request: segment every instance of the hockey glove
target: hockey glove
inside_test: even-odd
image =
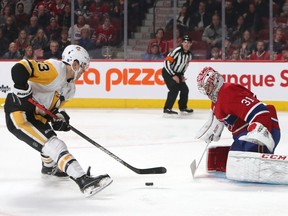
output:
[[[247,135],[244,135],[238,138],[241,140],[253,143],[258,145],[265,146],[267,147],[270,152],[273,152],[275,145],[275,143],[270,132],[269,132],[267,128],[260,123],[256,122],[254,122],[250,124],[247,129],[248,131]]]
[[[56,131],[69,131],[71,129],[69,125],[69,122],[70,118],[67,113],[63,110],[61,111],[56,113],[57,119],[53,119],[51,123],[52,124],[52,128]]]
[[[202,127],[198,132],[195,137],[196,139],[200,139],[206,141],[204,142],[209,143],[212,141],[219,141],[220,138],[223,130],[224,128],[224,123],[220,122],[214,115],[212,111],[211,114],[208,120]]]
[[[13,91],[11,95],[12,97],[13,104],[17,107],[18,107],[18,110],[25,111],[33,111],[35,110],[35,106],[28,101],[29,98],[32,98],[32,89],[30,85],[28,85],[28,89],[27,90],[19,89],[15,87],[14,86]]]

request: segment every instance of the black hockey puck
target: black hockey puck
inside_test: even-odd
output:
[[[146,182],[145,185],[148,186],[153,186],[154,185],[153,182]]]

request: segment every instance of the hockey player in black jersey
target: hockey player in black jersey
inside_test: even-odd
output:
[[[14,87],[11,93],[7,95],[4,108],[6,117],[6,124],[9,131],[19,139],[25,142],[33,148],[41,153],[43,165],[42,173],[59,176],[63,176],[67,175],[77,183],[80,189],[85,195],[90,196],[108,186],[113,181],[107,174],[94,177],[84,171],[78,162],[69,151],[64,141],[58,138],[55,131],[70,131],[69,122],[70,118],[66,112],[60,109],[64,102],[72,98],[75,93],[75,82],[84,72],[89,67],[90,59],[88,52],[82,47],[77,45],[69,45],[64,50],[62,56],[62,61],[51,59],[41,62],[33,60],[22,59],[13,66],[11,70],[12,79],[14,83]],[[47,109],[52,111],[58,118],[55,120],[50,118],[28,101],[29,98],[32,98]]]

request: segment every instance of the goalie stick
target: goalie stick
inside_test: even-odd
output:
[[[205,153],[207,149],[209,144],[211,143],[209,141],[206,145],[206,146],[199,161],[197,165],[196,164],[196,159],[194,159],[190,165],[190,167],[193,179],[195,176],[195,174],[200,164]]]
[[[111,152],[93,140],[75,128],[71,125],[69,125],[72,131],[74,132],[104,152],[131,170],[138,174],[163,174],[167,172],[167,169],[164,167],[157,167],[141,169],[134,167],[131,165],[127,163]],[[57,119],[57,116],[49,110],[47,109],[42,105],[37,102],[31,98],[29,98],[28,101],[38,108],[43,111],[47,114],[54,119]]]

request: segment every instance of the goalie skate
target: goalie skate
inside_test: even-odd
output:
[[[109,175],[105,174],[106,175],[102,175],[95,177],[90,177],[92,176],[85,175],[75,180],[76,182],[79,186],[81,191],[85,196],[86,197],[90,197],[94,195],[102,190],[111,184],[113,181],[110,177]]]

